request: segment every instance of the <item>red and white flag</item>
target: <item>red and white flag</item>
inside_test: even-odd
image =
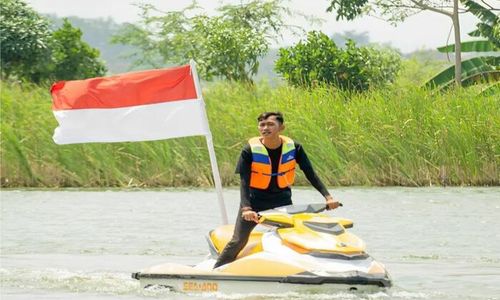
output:
[[[98,142],[116,142],[156,140],[195,135],[207,135],[209,130],[204,103],[197,87],[198,81],[195,71],[191,65],[186,65],[180,67],[136,72],[107,77],[94,78],[85,80],[61,81],[54,84],[51,89],[53,101],[53,112],[59,124],[54,133],[53,139],[58,144],[64,144]]]

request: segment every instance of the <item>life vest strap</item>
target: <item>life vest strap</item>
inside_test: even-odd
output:
[[[272,176],[270,177],[277,176],[282,176],[291,171],[295,170],[295,168],[294,168],[287,170],[283,172],[269,173],[263,173],[251,170],[253,171],[250,172],[260,174],[266,176]]]

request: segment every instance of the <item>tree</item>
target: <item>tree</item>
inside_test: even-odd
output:
[[[23,1],[17,0],[1,0],[0,19],[0,40],[1,50],[0,61],[2,73],[5,77],[16,75],[23,78],[29,78],[38,71],[38,64],[42,61],[46,61],[50,54],[50,47],[49,49],[50,37],[49,22],[28,6]]]
[[[190,59],[194,59],[198,64],[200,76],[208,81],[216,77],[222,77],[230,80],[252,82],[252,76],[257,73],[259,65],[258,59],[267,53],[271,40],[277,36],[281,28],[285,25],[283,21],[283,15],[290,12],[281,5],[281,0],[275,0],[263,2],[255,0],[239,5],[226,5],[218,8],[219,15],[210,17],[204,14],[194,14],[198,8],[194,3],[181,11],[171,12],[160,12],[150,5],[142,5],[142,24],[138,25],[129,24],[127,28],[113,38],[114,42],[136,46],[140,50],[135,55],[137,64],[148,64],[155,67],[171,64],[187,63]]]
[[[99,58],[100,52],[96,49],[91,47],[81,39],[82,33],[80,29],[73,27],[67,19],[64,19],[64,22],[60,29],[53,32],[52,37],[52,63],[48,67],[51,71],[49,76],[56,80],[66,80],[81,79],[105,75],[106,69],[104,64]]]
[[[410,16],[423,11],[429,11],[441,14],[450,18],[453,24],[455,43],[456,47],[455,52],[455,82],[459,87],[461,84],[461,47],[460,30],[459,13],[465,13],[470,10],[459,6],[459,0],[442,0],[438,1],[426,0],[338,0],[329,0],[330,5],[326,11],[335,11],[337,14],[337,19],[344,19],[351,20],[363,14],[375,13],[375,9],[379,9],[381,15],[394,23],[399,22]]]
[[[91,77],[104,75],[106,71],[104,64],[98,59],[99,51],[91,47],[81,40],[82,32],[78,29],[73,27],[68,20],[65,20],[63,26],[54,32],[49,29],[49,21],[30,8],[22,0],[1,0],[0,20],[1,64],[2,75],[7,78],[14,75],[21,79],[25,79],[37,83],[46,80],[52,81],[59,80],[81,79]]]
[[[344,90],[364,91],[374,86],[386,84],[393,81],[400,67],[400,58],[398,54],[388,49],[376,49],[372,47],[357,47],[352,40],[348,40],[344,49],[338,48],[333,40],[323,33],[314,31],[308,33],[307,41],[299,43],[292,47],[280,49],[279,55],[275,69],[290,83],[297,86],[312,86],[318,83],[324,83],[332,85]]]
[[[481,21],[476,25],[477,29],[468,34],[473,37],[481,37],[484,39],[478,40],[467,41],[461,43],[461,48],[463,52],[468,52],[481,54],[500,50],[500,18],[485,7],[471,0],[462,1],[469,11],[478,17]],[[486,55],[475,57],[461,62],[462,72],[462,86],[468,86],[480,81],[491,81],[495,82],[500,80],[500,56]],[[425,84],[429,87],[438,87],[447,88],[454,79],[454,71],[455,67],[452,66],[439,73]],[[438,51],[448,53],[455,52],[456,44],[438,47]]]
[[[116,34],[124,25],[116,23],[114,20],[109,17],[105,19],[100,18],[96,19],[89,19],[72,16],[67,18],[73,27],[77,27],[83,32],[82,39],[92,47],[99,49],[101,59],[106,62],[106,66],[111,74],[126,72],[132,70],[130,69],[131,61],[122,58],[132,51],[133,47],[124,45],[113,45],[109,42],[112,36]],[[55,27],[52,28],[60,28],[63,24],[65,18],[61,18],[55,15],[48,15],[47,17]]]

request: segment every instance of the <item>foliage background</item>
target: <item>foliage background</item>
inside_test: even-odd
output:
[[[405,69],[408,73],[394,87],[353,94],[322,86],[310,90],[284,86],[274,88],[262,81],[252,89],[243,84],[221,82],[205,86],[204,94],[222,180],[225,185],[239,184],[234,169],[241,149],[249,137],[256,135],[256,116],[263,110],[279,110],[284,111],[288,135],[304,144],[305,148],[322,180],[329,185],[403,185],[410,186],[447,185],[499,185],[500,147],[500,107],[497,95],[479,96],[477,88],[454,90],[439,94],[406,85],[407,77],[419,72],[413,61]],[[50,97],[47,88],[3,82],[1,116],[2,142],[0,146],[1,162],[1,182],[3,187],[56,187],[63,186],[86,187],[119,186],[210,186],[212,182],[209,159],[204,137],[197,137],[137,143],[55,145],[51,138],[56,122],[50,111]],[[298,184],[307,184],[302,174],[298,179]]]
[[[403,185],[416,186],[440,184],[445,185],[499,185],[500,145],[500,120],[499,87],[489,94],[480,95],[481,85],[466,90],[458,89],[439,93],[420,88],[443,64],[429,56],[430,52],[422,51],[413,58],[402,62],[404,67],[394,83],[383,87],[374,85],[362,92],[350,92],[319,84],[306,88],[286,86],[282,83],[263,80],[254,85],[220,81],[204,84],[204,93],[223,181],[225,185],[239,184],[233,169],[240,151],[249,137],[256,134],[255,117],[264,110],[280,110],[285,113],[288,135],[303,143],[321,177],[328,185]],[[86,187],[119,186],[212,186],[211,172],[204,139],[199,137],[140,143],[96,144],[56,146],[50,138],[57,124],[50,111],[51,104],[48,85],[39,85],[18,81],[15,77],[1,81],[1,145],[1,186],[6,187],[56,187],[63,186]],[[69,25],[60,39],[69,38],[65,45],[74,45],[60,51],[59,59],[64,62],[65,55],[73,53],[72,49],[90,49],[80,42],[81,32]],[[104,22],[104,33],[117,32],[112,22]],[[262,60],[269,67],[278,53],[274,52]],[[305,184],[305,178],[299,175],[298,184]],[[107,55],[119,56],[116,52],[110,51]],[[366,43],[366,38],[361,33],[360,38]],[[134,47],[119,48],[128,51]]]

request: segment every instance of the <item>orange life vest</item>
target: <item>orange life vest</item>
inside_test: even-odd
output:
[[[295,145],[292,139],[284,136],[280,136],[282,143],[282,151],[279,164],[278,171],[277,173],[272,173],[272,164],[267,150],[260,140],[260,137],[254,137],[249,140],[249,144],[251,148],[252,156],[250,187],[258,189],[265,189],[269,186],[272,176],[277,176],[277,183],[280,188],[285,188],[290,186],[294,183],[296,162],[295,157]]]

